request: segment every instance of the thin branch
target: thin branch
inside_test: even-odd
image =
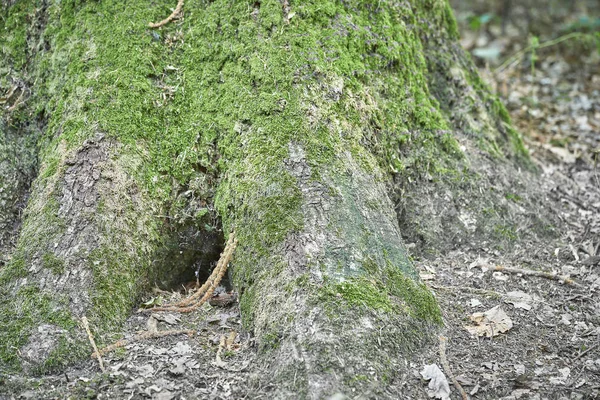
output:
[[[509,273],[526,275],[527,276],[536,276],[561,282],[561,283],[571,285],[577,287],[582,287],[582,285],[576,282],[572,279],[567,276],[557,274],[543,271],[539,271],[526,269],[507,267],[497,265],[492,268],[496,271],[508,272]]]
[[[446,357],[446,345],[447,339],[443,336],[439,336],[439,350],[441,363],[445,373],[446,373],[459,393],[460,393],[463,400],[467,400],[469,399],[465,391],[460,384],[456,379],[451,369]]]
[[[184,4],[184,0],[178,0],[178,1],[177,5],[175,9],[168,17],[161,21],[157,23],[149,23],[148,27],[153,28],[159,28],[169,23],[170,22],[181,13]]]
[[[90,343],[94,351],[93,355],[94,354],[100,354],[100,353],[97,347],[91,331],[89,327],[89,324],[87,319],[84,315],[81,320],[85,330],[86,330]],[[106,371],[101,356],[97,357],[99,365],[103,373],[107,372]]]
[[[507,66],[520,59],[524,55],[535,48],[536,50],[539,49],[552,46],[571,39],[581,37],[587,34],[580,32],[574,32],[562,36],[558,38],[539,44],[535,45],[531,45],[522,50],[519,51],[509,58],[502,64],[494,70],[494,75],[504,70]]]

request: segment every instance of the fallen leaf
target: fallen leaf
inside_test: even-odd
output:
[[[421,279],[421,280],[425,281],[429,280],[433,280],[435,279],[435,275],[430,273],[420,273],[419,275]]]
[[[176,325],[181,319],[177,316],[173,314],[167,313],[168,314],[164,314],[154,313],[156,314],[152,314],[152,317],[159,321],[162,321],[170,325]]]
[[[568,326],[571,325],[571,321],[573,318],[573,316],[569,314],[562,314],[561,316],[561,320],[560,322],[564,325]]]
[[[480,312],[472,314],[469,318],[474,322],[475,326],[466,326],[465,328],[473,335],[490,337],[495,336],[508,331],[513,327],[513,323],[506,313],[498,306],[497,306],[483,313]]]
[[[494,279],[501,281],[508,281],[509,277],[509,275],[503,273],[498,271],[494,271],[492,275]]]
[[[505,294],[504,298],[504,302],[511,304],[516,308],[524,309],[528,311],[532,309],[532,304],[533,300],[532,296],[524,292],[520,291],[513,291]]]
[[[474,298],[470,300],[469,305],[473,308],[478,307],[482,305],[481,301],[480,301],[477,299]]]
[[[564,384],[566,383],[571,371],[569,367],[564,367],[566,368],[559,369],[560,376],[556,377],[552,377],[549,379],[552,384]]]
[[[152,316],[150,316],[147,321],[146,323],[146,327],[147,331],[152,332],[157,332],[158,330],[158,321]]]
[[[169,351],[172,354],[177,354],[182,355],[191,353],[192,349],[190,345],[186,343],[182,342],[177,342],[175,346]]]
[[[162,296],[156,296],[158,297],[153,297],[149,300],[143,303],[144,308],[149,308],[162,305],[163,301],[163,300]]]
[[[166,390],[159,393],[155,393],[153,397],[151,398],[154,400],[170,400],[174,398],[175,397],[175,393],[173,393],[167,390]]]
[[[429,397],[433,397],[444,400],[450,400],[450,389],[449,384],[444,374],[436,364],[429,364],[431,365],[426,365],[420,373],[424,379],[429,381],[428,389],[429,387],[428,393]]]

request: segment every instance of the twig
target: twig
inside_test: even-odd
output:
[[[576,282],[572,279],[567,276],[557,274],[543,271],[539,271],[526,269],[507,267],[497,265],[492,268],[496,271],[499,271],[530,276],[536,276],[558,281],[564,284],[568,284],[577,287],[582,287],[582,285]]]
[[[519,51],[509,58],[502,64],[493,71],[495,75],[503,70],[509,65],[516,61],[528,52],[534,49],[539,49],[552,46],[573,38],[577,38],[585,35],[587,35],[581,32],[573,32],[571,33],[552,40],[544,42],[545,43],[535,45],[531,45],[522,50]]]
[[[124,347],[127,345],[136,341],[154,338],[158,338],[168,336],[186,334],[191,336],[197,332],[194,330],[167,330],[165,331],[150,331],[144,332],[135,336],[131,339],[123,339],[116,342],[104,348],[99,350],[95,347],[95,352],[90,356],[93,358],[99,358],[101,361],[101,356],[110,352],[118,348]]]
[[[161,21],[157,23],[149,23],[148,27],[155,28],[159,28],[169,23],[170,22],[177,16],[181,13],[183,5],[184,5],[184,0],[178,0],[178,1],[177,5],[175,9],[168,17]]]
[[[8,111],[11,112],[18,108],[20,105],[24,103],[23,96],[24,98],[25,90],[22,90],[19,96],[16,100],[13,105],[8,108]]]
[[[236,368],[227,366],[227,363],[222,360],[221,355],[222,351],[231,349],[237,335],[236,331],[232,331],[228,336],[222,335],[220,340],[219,347],[217,351],[216,358],[213,364],[222,369],[232,372],[240,372],[246,369],[249,365],[249,361],[247,361],[240,367]]]
[[[439,338],[440,343],[439,348],[440,357],[442,366],[446,374],[451,380],[453,384],[460,394],[463,400],[467,400],[469,399],[465,391],[460,384],[456,379],[451,369],[446,357],[446,343],[447,339],[443,336],[440,335]]]
[[[85,330],[86,330],[90,343],[94,351],[94,354],[100,354],[100,353],[97,347],[91,331],[89,327],[89,324],[87,319],[84,315],[81,320]],[[100,368],[104,374],[106,371],[101,356],[98,356],[98,361]]]
[[[571,361],[574,362],[576,361],[588,353],[594,350],[600,346],[600,344],[597,344],[590,347],[586,350],[581,353],[576,357]]]

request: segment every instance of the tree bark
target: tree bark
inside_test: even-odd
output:
[[[2,54],[5,76],[22,77],[29,92],[20,119],[39,122],[39,168],[22,221],[18,243],[0,272],[0,364],[3,371],[47,372],[89,355],[79,318],[87,316],[99,342],[109,343],[150,284],[167,284],[190,272],[195,261],[205,268],[217,257],[226,235],[235,229],[239,242],[232,265],[232,282],[239,292],[244,327],[254,334],[262,360],[270,362],[268,379],[280,397],[319,397],[354,390],[386,397],[385,386],[407,370],[404,359],[432,338],[442,319],[435,299],[419,280],[401,239],[423,218],[435,221],[445,209],[427,205],[428,198],[413,199],[406,191],[420,184],[437,189],[472,176],[475,164],[529,165],[518,134],[511,129],[504,109],[489,92],[458,45],[453,16],[446,1],[347,1],[261,2],[192,0],[185,2],[184,17],[158,30],[148,29],[148,22],[162,19],[175,4],[128,1],[21,1],[4,7]],[[5,110],[1,127],[6,136],[15,111]],[[422,240],[450,243],[436,229]],[[9,78],[3,78],[2,91],[10,90]],[[18,61],[18,53],[26,48],[27,59]]]

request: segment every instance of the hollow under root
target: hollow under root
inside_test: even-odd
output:
[[[140,310],[142,312],[170,311],[184,313],[190,312],[202,306],[212,295],[224,276],[237,244],[237,240],[235,237],[235,232],[231,232],[227,244],[215,268],[210,276],[200,289],[188,297],[179,302],[163,306]]]

